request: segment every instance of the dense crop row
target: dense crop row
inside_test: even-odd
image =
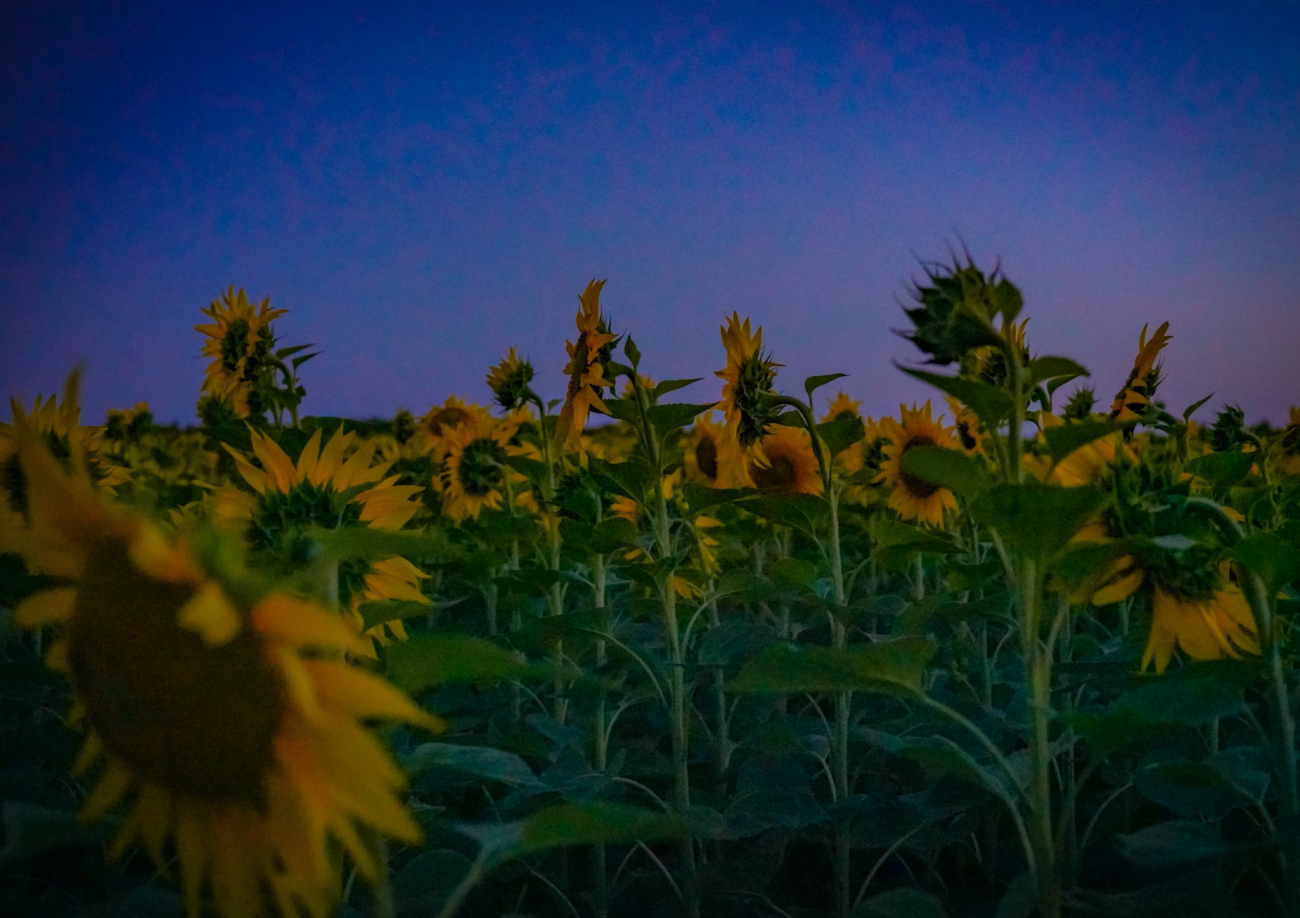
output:
[[[761,331],[735,314],[724,322],[718,379],[652,381],[629,330],[611,327],[595,281],[581,293],[564,400],[546,403],[531,389],[534,368],[513,350],[488,373],[495,406],[446,402],[377,422],[301,415],[306,347],[281,347],[273,327],[281,311],[232,290],[208,307],[198,428],[156,426],[144,403],[82,426],[75,372],[62,396],[18,405],[0,432],[0,609],[5,610],[0,899],[6,914],[280,914],[730,916],[1300,914],[1300,792],[1296,764],[1295,613],[1300,572],[1300,411],[1279,431],[1226,406],[1206,428],[1156,398],[1169,323],[1142,331],[1132,371],[1111,402],[1096,403],[1082,364],[1033,352],[1015,286],[961,262],[928,270],[907,311],[908,336],[932,367],[907,370],[943,397],[873,421],[848,396],[825,397],[840,373],[809,378],[798,395],[784,394]]]

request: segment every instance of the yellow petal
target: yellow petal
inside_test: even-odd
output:
[[[71,618],[75,604],[76,590],[65,586],[42,591],[31,596],[21,602],[14,611],[14,619],[19,628],[34,630],[47,626],[65,623]]]

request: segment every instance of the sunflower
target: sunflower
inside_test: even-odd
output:
[[[699,415],[686,438],[684,462],[686,473],[693,480],[719,488],[748,486],[752,483],[746,478],[744,457],[736,442],[725,435],[725,431],[712,421],[712,411]]]
[[[508,457],[524,454],[525,449],[512,443],[519,426],[511,419],[497,419],[480,410],[471,420],[452,429],[445,437],[446,467],[435,482],[444,499],[444,511],[458,522],[469,517],[477,518],[484,508],[499,509],[508,482],[523,482],[524,477],[507,466]]]
[[[18,450],[28,478],[33,523],[22,552],[33,566],[59,575],[60,585],[29,597],[14,612],[20,627],[60,629],[46,662],[71,678],[75,692],[73,719],[85,723],[88,735],[72,769],[79,775],[102,766],[80,816],[93,822],[133,797],[110,852],[115,857],[138,839],[161,869],[171,860],[168,842],[173,838],[188,914],[198,916],[207,886],[220,913],[231,918],[263,914],[269,904],[284,915],[331,915],[341,884],[337,845],[346,850],[366,878],[377,880],[380,866],[359,833],[360,826],[417,845],[422,832],[400,802],[404,776],[360,720],[380,717],[438,730],[442,725],[386,682],[341,660],[340,651],[356,650],[359,637],[338,619],[305,602],[226,579],[206,567],[187,540],[170,541],[148,522],[128,516],[100,501],[82,467],[66,473],[29,425],[21,425]]]
[[[524,406],[530,397],[535,397],[529,385],[534,377],[534,370],[531,363],[518,357],[515,348],[511,347],[506,358],[491,368],[487,378],[487,382],[499,405],[508,412],[512,412]]]
[[[445,454],[445,437],[455,428],[474,419],[483,409],[474,404],[468,404],[453,394],[440,406],[435,405],[420,419],[419,428],[410,441],[416,449],[433,454],[436,459],[441,461]]]
[[[746,470],[754,486],[762,491],[792,493],[821,494],[824,489],[816,457],[813,451],[808,431],[802,428],[780,424],[772,426],[760,446],[766,461],[763,465],[751,456],[747,461]]]
[[[728,438],[739,445],[746,455],[763,465],[762,442],[768,429],[775,421],[775,410],[763,404],[763,397],[772,392],[778,364],[762,353],[762,327],[752,334],[748,317],[742,324],[737,313],[733,312],[720,332],[727,355],[727,367],[714,374],[725,381],[720,406],[726,415],[726,431]]]
[[[605,409],[601,396],[601,390],[614,384],[604,376],[605,364],[609,350],[617,336],[609,332],[607,324],[600,311],[599,299],[605,280],[597,281],[593,279],[580,296],[580,309],[576,317],[578,335],[576,343],[565,342],[570,360],[564,371],[569,377],[565,400],[558,421],[556,431],[560,442],[572,450],[580,449],[582,442],[582,433],[591,408]]]
[[[254,385],[275,343],[270,323],[288,312],[284,309],[270,309],[268,297],[255,309],[248,301],[242,288],[236,294],[232,285],[223,297],[202,311],[213,320],[212,324],[195,325],[195,329],[208,336],[201,355],[214,358],[206,370],[201,390],[212,393],[227,401],[241,414],[257,413],[249,400],[254,391]]]
[[[1130,421],[1139,419],[1155,393],[1160,377],[1160,368],[1154,364],[1159,354],[1171,338],[1167,333],[1169,324],[1166,320],[1151,338],[1147,339],[1148,326],[1144,325],[1139,340],[1139,352],[1129,376],[1112,404],[1110,419],[1119,421]]]
[[[976,413],[952,396],[946,396],[946,402],[953,415],[955,432],[962,448],[969,455],[984,454],[984,434],[979,417]]]
[[[1256,655],[1260,652],[1255,621],[1247,600],[1232,579],[1229,563],[1206,563],[1203,557],[1180,559],[1173,552],[1161,551],[1141,560],[1128,554],[1111,561],[1099,576],[1070,598],[1075,602],[1087,602],[1100,606],[1122,601],[1145,585],[1149,588],[1152,613],[1151,629],[1141,663],[1142,670],[1154,663],[1157,674],[1165,671],[1177,646],[1194,660],[1212,660],[1226,657],[1239,658],[1242,652]],[[1112,537],[1105,520],[1097,519],[1075,535],[1074,542],[1102,542]]]
[[[822,419],[823,423],[854,417],[860,417],[860,400],[852,400],[842,389],[829,404],[827,412]]]
[[[1040,430],[1034,442],[1037,453],[1026,452],[1023,458],[1024,466],[1039,480],[1067,487],[1075,487],[1096,483],[1108,469],[1112,469],[1121,461],[1133,463],[1138,459],[1131,443],[1125,442],[1121,433],[1114,433],[1091,441],[1075,449],[1055,463],[1047,453],[1046,429],[1065,426],[1068,421],[1044,411],[1038,414]]]
[[[891,487],[888,505],[899,513],[903,519],[912,519],[937,526],[942,525],[944,509],[957,510],[957,503],[952,491],[932,484],[903,471],[902,459],[908,450],[916,446],[956,447],[951,430],[942,426],[939,420],[931,420],[931,406],[929,400],[921,410],[900,405],[901,423],[888,417],[881,420],[880,424],[887,437],[880,474],[874,480],[878,483],[888,483]]]
[[[372,464],[377,444],[373,439],[357,446],[355,434],[344,433],[341,426],[322,449],[322,431],[317,430],[304,447],[296,464],[266,435],[253,431],[252,447],[261,469],[231,449],[240,474],[255,493],[251,495],[228,488],[217,496],[217,516],[247,520],[250,541],[258,549],[293,553],[308,527],[336,528],[348,524],[388,530],[401,529],[419,508],[419,486],[399,485],[399,475],[385,477],[391,463]],[[429,602],[418,589],[419,580],[427,576],[403,558],[392,558],[373,562],[345,561],[339,565],[339,600],[352,624],[361,626],[361,603],[394,599]],[[366,633],[383,643],[387,638],[385,626],[399,639],[407,636],[401,620],[371,627]]]
[[[80,426],[79,372],[75,372],[68,378],[62,402],[55,395],[45,399],[37,395],[30,415],[15,398],[10,401],[13,424],[0,423],[0,552],[15,551],[31,525],[26,475],[18,454],[16,429],[26,424],[41,439],[52,454],[67,468],[76,462],[84,464],[97,487],[112,495],[115,487],[128,481],[130,477],[126,469],[113,464],[100,451],[102,430]]]

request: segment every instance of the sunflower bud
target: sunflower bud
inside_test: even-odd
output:
[[[997,272],[987,278],[971,261],[964,267],[957,265],[939,272],[926,271],[930,285],[917,287],[911,294],[920,307],[903,309],[915,328],[912,334],[896,332],[930,356],[929,364],[947,365],[960,361],[967,353],[981,347],[1000,347],[1002,338],[993,325],[993,319],[1001,312],[1005,322],[1013,322],[1023,302],[1020,292],[1007,279],[995,280]]]
[[[534,369],[529,361],[518,358],[515,347],[511,347],[506,358],[492,368],[486,378],[499,406],[509,412],[523,406],[534,395],[529,385],[534,376]]]
[[[1063,411],[1062,416],[1066,421],[1080,421],[1089,419],[1095,403],[1095,392],[1089,387],[1080,387],[1072,393]]]

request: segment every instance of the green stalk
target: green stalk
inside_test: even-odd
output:
[[[836,799],[840,802],[847,800],[849,792],[848,746],[852,699],[852,693],[847,690],[835,693],[834,707],[836,725],[834,734],[832,771],[835,784]],[[846,603],[838,512],[840,489],[828,472],[826,476],[826,493],[830,511],[830,549],[833,587],[837,609],[842,612]],[[852,907],[851,872],[851,840],[846,829],[839,829],[835,837],[835,869],[837,889],[837,914],[842,918],[848,918]],[[841,619],[837,617],[832,622],[833,643],[836,649],[844,649],[847,641],[847,628]]]

